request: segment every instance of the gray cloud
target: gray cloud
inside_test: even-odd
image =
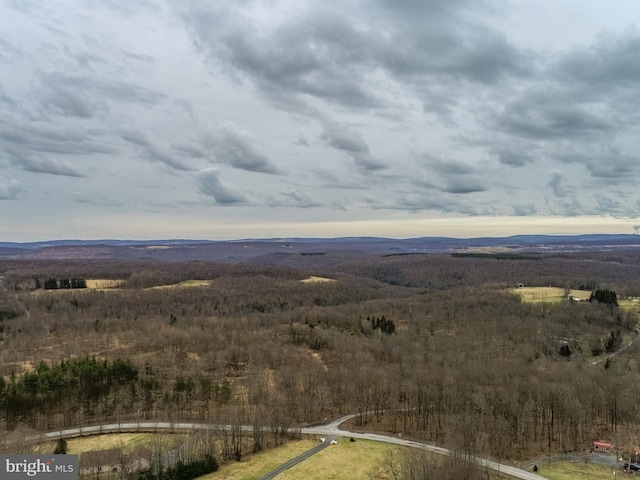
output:
[[[525,8],[509,0],[383,0],[274,2],[219,0],[213,2],[162,0],[152,2],[51,0],[45,7],[27,2],[0,2],[0,171],[5,179],[29,179],[28,192],[66,192],[57,208],[122,214],[123,224],[140,225],[127,216],[183,212],[185,222],[208,215],[223,223],[229,214],[207,204],[234,206],[234,224],[281,223],[278,209],[304,209],[304,222],[321,224],[337,216],[355,226],[358,220],[395,221],[421,211],[421,219],[483,215],[520,216],[570,215],[632,216],[640,195],[635,186],[640,170],[640,31],[621,20],[630,3],[603,6],[593,0],[581,3],[581,22],[566,16],[566,0],[553,9],[567,30],[542,37],[538,25],[550,25],[547,9],[536,3]],[[39,220],[43,206],[14,180],[2,180],[0,192],[24,218]]]
[[[356,108],[368,108],[377,106],[380,102],[372,93],[366,90],[362,71],[357,67],[363,60],[362,54],[368,39],[358,34],[349,18],[320,10],[306,13],[305,18],[294,22],[283,21],[280,27],[262,36],[239,17],[227,11],[215,17],[217,28],[211,28],[211,16],[202,17],[197,9],[189,11],[186,17],[198,41],[207,47],[211,53],[258,86],[275,104],[288,108],[304,110],[305,101],[303,97],[308,96],[339,105],[345,105]]]
[[[532,94],[507,106],[498,118],[498,128],[502,131],[524,139],[542,140],[573,139],[589,137],[599,134],[610,132],[614,127],[613,122],[598,112],[590,111],[586,105],[582,106],[566,100],[566,92],[557,92],[557,95],[545,94]]]
[[[584,146],[580,145],[564,146],[558,149],[552,156],[562,163],[583,165],[593,178],[600,178],[610,183],[627,183],[636,185],[635,176],[640,168],[637,156],[632,156],[612,145],[605,144],[597,146]]]
[[[294,145],[309,147],[309,142],[306,137],[303,133],[300,133],[297,139],[294,143]]]
[[[337,150],[343,151],[352,158],[357,166],[362,170],[366,172],[372,172],[388,168],[385,164],[371,155],[369,148],[359,132],[354,130],[346,125],[331,124],[326,126],[321,135],[321,139],[329,146]]]
[[[188,171],[192,169],[186,162],[172,154],[164,147],[151,141],[143,133],[136,131],[122,131],[119,136],[124,140],[138,147],[138,149],[142,156],[151,161],[157,161],[162,163],[177,170]]]
[[[486,191],[487,187],[477,178],[471,177],[459,177],[455,178],[448,179],[446,186],[442,189],[447,193],[460,194],[467,194]]]
[[[386,3],[371,1],[357,4],[341,4],[339,9],[329,3],[301,5],[294,14],[280,17],[275,28],[259,29],[228,7],[206,10],[198,2],[186,2],[181,9],[182,16],[203,52],[216,62],[221,62],[231,72],[251,82],[278,107],[305,112],[316,112],[312,99],[355,110],[384,108],[390,104],[383,87],[389,79],[427,93],[445,81],[494,84],[508,75],[530,75],[531,53],[514,47],[502,33],[487,26],[476,13],[486,8],[478,3],[453,2],[450,8],[441,8],[431,3],[418,7],[411,2]]]
[[[66,116],[74,116],[82,118],[89,118],[93,117],[95,108],[78,96],[74,95],[71,91],[60,89],[56,91],[52,91],[50,96],[46,100],[44,105],[54,112]]]
[[[65,126],[58,126],[34,122],[29,123],[22,121],[18,122],[4,121],[0,116],[0,146],[4,146],[6,151],[12,152],[26,156],[36,152],[69,155],[113,154],[117,152],[115,148],[102,140],[104,132],[96,131],[85,131],[80,128],[73,128]]]
[[[269,197],[266,202],[268,206],[275,207],[285,207],[308,208],[321,206],[320,204],[313,201],[308,194],[297,189],[293,188],[288,190],[279,192],[279,197]]]
[[[566,179],[563,173],[555,170],[552,174],[552,177],[548,183],[547,186],[552,189],[554,195],[559,198],[563,198],[567,197],[572,194],[574,190],[566,184]]]
[[[355,153],[369,153],[369,148],[362,138],[361,133],[351,130],[345,126],[332,125],[326,128],[321,135],[321,138],[331,147],[354,154]]]
[[[446,175],[463,175],[474,174],[476,170],[473,166],[461,161],[446,159],[448,160],[433,158],[428,159],[428,168],[438,173]]]
[[[555,73],[561,80],[585,86],[591,89],[598,87],[606,89],[600,93],[604,94],[614,85],[618,88],[637,88],[640,84],[640,32],[635,26],[615,35],[607,34],[601,35],[593,44],[586,46],[577,46],[562,56]]]
[[[76,203],[101,207],[121,207],[122,203],[113,199],[100,194],[95,193],[75,192],[74,195],[74,200]]]
[[[217,162],[226,164],[236,168],[248,171],[272,174],[281,174],[280,170],[274,165],[268,156],[261,152],[255,147],[253,138],[248,133],[240,129],[234,124],[228,121],[225,125],[217,129],[210,137],[205,140],[205,145],[212,153]]]
[[[63,88],[76,92],[76,95],[89,95],[93,96],[97,99],[103,99],[108,98],[111,102],[126,103],[135,103],[144,105],[149,107],[156,105],[167,98],[166,95],[134,83],[116,79],[99,77],[62,75],[58,73],[50,73],[42,76],[42,83],[52,86],[53,90]]]
[[[538,214],[538,210],[534,204],[515,204],[512,206],[514,215],[519,216],[532,216]]]
[[[5,92],[1,83],[0,84],[0,106],[3,106],[8,109],[8,108],[12,108],[16,106],[15,102],[10,98],[7,96]]]
[[[509,145],[500,144],[489,148],[490,155],[495,157],[501,164],[513,167],[522,167],[528,164],[534,163],[538,158],[538,156],[535,145],[523,143],[517,149]]]
[[[246,196],[233,187],[220,180],[220,173],[218,169],[214,168],[210,168],[204,170],[199,173],[199,188],[200,192],[214,199],[217,205],[230,205],[243,204],[247,203]]]
[[[601,195],[596,199],[597,205],[597,209],[599,214],[610,215],[628,215],[629,213],[622,203],[609,197],[605,195]]]
[[[4,177],[0,176],[0,200],[17,200],[21,198],[26,192],[24,188],[15,180],[6,180]]]
[[[93,98],[86,93],[87,88],[78,88],[68,81],[68,78],[61,77],[57,75],[42,75],[41,82],[42,106],[50,113],[66,116],[87,119],[94,117],[96,112],[108,110],[108,107],[103,102],[98,100],[98,96],[93,93]]]
[[[403,210],[419,211],[423,210],[442,211],[449,213],[455,213],[459,204],[446,196],[430,194],[428,195],[417,193],[409,193],[400,195],[394,204],[393,208]]]
[[[81,171],[72,165],[64,161],[42,156],[32,157],[14,156],[12,162],[16,166],[26,171],[36,173],[40,173],[63,176],[74,177],[84,177]]]

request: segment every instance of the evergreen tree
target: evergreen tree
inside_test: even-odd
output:
[[[613,291],[609,290],[596,290],[590,294],[589,302],[596,302],[606,304],[612,306],[618,306],[617,298],[617,294]]]
[[[612,331],[610,335],[605,344],[605,349],[607,353],[612,353],[618,350],[622,344],[622,340],[623,341],[621,332],[619,330],[615,331]]]
[[[77,278],[75,277],[71,279],[71,288],[74,289],[80,289],[87,288],[86,281],[86,279],[82,278]]]
[[[57,442],[53,453],[56,454],[66,454],[67,452],[67,442],[64,438],[60,438]]]

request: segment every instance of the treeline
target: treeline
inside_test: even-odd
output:
[[[589,298],[589,302],[596,302],[608,305],[614,306],[618,306],[617,295],[615,291],[605,289],[603,290],[598,289],[591,293]]]
[[[0,375],[0,403],[7,429],[14,429],[19,422],[26,422],[34,426],[38,425],[38,419],[54,416],[63,405],[65,412],[83,410],[89,415],[94,412],[99,403],[109,400],[111,395],[128,385],[132,385],[138,380],[138,370],[127,360],[121,359],[98,361],[95,357],[86,357],[77,359],[64,360],[52,366],[42,360],[35,371],[18,376],[12,373],[7,381]]]
[[[207,474],[217,471],[219,467],[216,458],[212,455],[206,454],[202,460],[195,460],[188,463],[178,462],[173,466],[159,473],[155,473],[151,471],[142,472],[137,476],[136,480],[192,480]]]
[[[44,280],[43,289],[82,289],[87,288],[86,278],[82,278],[74,277],[70,279],[66,278],[61,278],[59,281],[55,278],[51,277]],[[35,278],[35,289],[43,288],[39,278]]]
[[[0,258],[0,274],[4,276],[3,284],[9,290],[30,290],[35,288],[35,279],[39,279],[40,285],[46,278],[72,278],[125,280],[124,288],[146,288],[163,285],[173,284],[192,279],[212,280],[222,277],[239,277],[252,276],[279,279],[300,280],[309,276],[292,268],[245,264],[231,265],[199,261],[187,262],[164,262],[152,260],[68,260],[8,260]]]

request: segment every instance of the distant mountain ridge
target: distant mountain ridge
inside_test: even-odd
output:
[[[61,240],[51,240],[36,242],[0,242],[0,248],[36,249],[46,247],[71,246],[94,246],[98,245],[121,246],[131,246],[135,245],[146,246],[161,246],[187,244],[193,244],[212,243],[212,240],[167,239],[169,240],[135,240],[105,239],[89,240],[67,239]]]
[[[192,239],[159,239],[155,240],[147,239],[143,240],[121,239],[96,239],[90,240],[72,239],[50,240],[34,242],[0,242],[0,248],[23,248],[30,249],[57,246],[89,246],[98,245],[121,246],[162,246],[249,242],[271,242],[284,243],[288,242],[303,243],[338,243],[383,242],[418,243],[426,242],[476,244],[486,244],[523,243],[527,244],[539,243],[575,242],[612,240],[616,241],[637,239],[640,245],[640,235],[624,234],[582,234],[580,235],[518,235],[503,237],[473,237],[467,238],[439,236],[430,236],[399,239],[387,237],[375,237],[371,236],[359,237],[286,237],[222,240]]]
[[[165,261],[213,261],[239,263],[244,262],[271,262],[275,256],[336,254],[340,252],[352,254],[371,255],[442,253],[536,253],[615,250],[640,247],[640,236],[628,234],[589,234],[585,235],[518,235],[506,237],[455,238],[451,237],[424,237],[401,239],[374,237],[298,238],[277,238],[222,240],[200,240],[178,239],[147,240],[107,239],[85,240],[71,239],[36,242],[0,242],[0,258],[11,259],[46,259],[50,260],[93,259],[153,259]]]

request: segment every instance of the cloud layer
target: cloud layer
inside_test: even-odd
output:
[[[77,218],[154,216],[181,216],[198,226],[204,217],[220,224],[232,217],[235,225],[276,225],[281,221],[322,223],[379,220],[399,223],[434,218],[512,217],[519,221],[547,216],[636,218],[640,200],[635,181],[640,171],[640,99],[640,31],[629,21],[640,8],[633,0],[604,6],[599,2],[585,1],[577,13],[570,2],[542,0],[531,6],[508,0],[454,1],[375,0],[299,2],[155,0],[141,4],[122,1],[88,2],[53,0],[44,5],[11,1],[0,5],[0,199],[12,211],[13,231],[20,231],[20,219],[60,218],[59,230],[51,229],[51,236],[100,235],[110,231],[79,232],[64,213],[72,210]],[[154,236],[158,232],[114,231],[115,236]],[[201,229],[174,233],[185,237],[204,235]],[[47,203],[55,196],[57,210]]]

